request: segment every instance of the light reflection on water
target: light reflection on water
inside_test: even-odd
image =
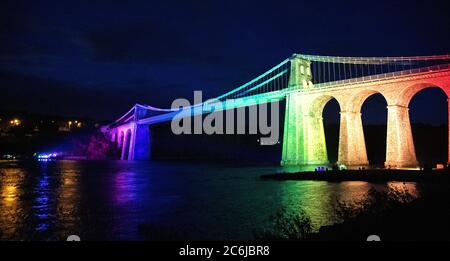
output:
[[[335,209],[338,201],[360,201],[364,199],[371,188],[381,189],[394,188],[402,190],[406,187],[410,193],[418,195],[418,189],[414,183],[390,182],[386,184],[373,184],[365,182],[349,182],[331,183],[323,181],[261,181],[258,175],[280,172],[281,168],[216,166],[168,162],[122,162],[118,161],[86,162],[69,161],[39,162],[0,161],[0,238],[4,240],[64,240],[68,235],[75,234],[80,235],[82,239],[101,240],[136,240],[145,239],[137,227],[143,224],[180,231],[190,239],[253,239],[252,231],[263,226],[278,211],[283,208],[294,212],[302,209],[311,219],[315,229],[336,222]]]
[[[132,172],[121,172],[115,175],[114,182],[115,180],[114,189],[114,193],[115,191],[114,198],[116,205],[124,205],[128,203],[132,202],[137,199],[137,191],[135,187],[140,185],[136,183],[135,177],[136,173]]]
[[[1,176],[1,211],[0,220],[1,224],[5,224],[6,225],[1,227],[0,233],[9,234],[16,234],[20,228],[20,225],[22,222],[21,218],[23,218],[21,207],[18,205],[20,204],[19,197],[20,190],[18,187],[22,184],[24,173],[19,169],[12,169],[7,172]]]
[[[78,231],[79,219],[80,219],[79,215],[80,199],[81,195],[79,187],[79,180],[81,177],[80,164],[74,161],[59,161],[56,176],[58,174],[59,180],[56,192],[56,217],[60,232],[61,231],[66,232],[66,235],[73,231],[74,232]]]
[[[320,226],[333,223],[337,218],[335,214],[335,209],[338,202],[359,202],[366,199],[369,191],[372,186],[370,183],[357,181],[348,181],[337,183],[332,183],[324,181],[287,181],[285,185],[281,189],[283,192],[280,198],[282,206],[289,211],[295,211],[297,209],[302,209],[311,219],[313,227],[317,230]]]

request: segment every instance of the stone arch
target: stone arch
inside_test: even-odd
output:
[[[388,104],[388,100],[385,94],[377,90],[371,89],[367,89],[357,93],[350,98],[343,111],[356,112],[360,113],[363,105],[366,100],[371,96],[375,94],[381,94]]]
[[[420,83],[417,83],[409,86],[403,89],[399,95],[397,96],[396,105],[405,106],[403,107],[408,107],[410,102],[415,95],[419,92],[425,89],[430,88],[438,88],[442,90],[446,95],[448,100],[450,95],[450,91],[446,88],[435,83],[429,82],[424,82]]]
[[[426,89],[433,88],[439,89],[446,97],[448,102],[449,100],[450,92],[448,87],[446,87],[445,83],[421,82],[409,86],[404,89],[399,96],[397,103],[398,104],[407,108],[409,112],[409,107],[412,100],[417,94]],[[450,123],[450,109],[447,112],[447,131],[449,140],[447,146],[448,147],[447,152],[447,162],[450,162],[450,127],[449,129]],[[416,155],[418,154],[416,145],[414,141],[414,135],[411,133],[412,138],[411,138],[414,145],[414,151]],[[423,158],[421,158],[421,164],[426,163],[431,163],[429,162],[423,161]],[[411,116],[408,112],[409,120],[411,120]]]
[[[345,117],[347,122],[347,134],[348,136],[346,141],[349,145],[345,148],[343,146],[343,153],[347,153],[347,155],[343,155],[343,161],[348,161],[353,162],[352,164],[364,167],[371,165],[380,164],[384,162],[385,156],[382,158],[380,153],[381,149],[386,150],[386,145],[382,146],[382,142],[376,142],[378,137],[380,141],[385,138],[384,135],[387,135],[387,127],[382,130],[385,133],[376,132],[376,136],[373,135],[366,137],[368,129],[365,129],[363,123],[363,105],[374,95],[380,94],[386,105],[389,104],[389,93],[386,93],[381,90],[371,88],[367,88],[356,93],[349,98],[345,111],[341,113],[341,116]],[[387,108],[383,106],[385,110],[379,114],[384,115],[387,119],[388,113]],[[375,155],[380,155],[380,157],[372,157]],[[377,153],[372,153],[377,150]],[[358,157],[353,156],[358,154]]]
[[[386,95],[381,92],[382,91],[371,89],[365,89],[354,94],[345,99],[345,104],[341,107],[339,139],[339,151],[338,164],[342,164],[349,168],[354,168],[367,167],[369,164],[366,148],[366,144],[364,134],[361,115],[361,110],[364,103],[369,97],[375,94],[381,94],[387,103]]]
[[[341,103],[337,97],[330,95],[322,95],[313,99],[309,108],[309,115],[316,117],[322,117],[323,111],[326,105],[330,100],[335,99],[338,103],[338,104],[342,111],[342,107]]]
[[[390,102],[388,104],[388,125],[387,138],[386,159],[385,166],[397,168],[410,167],[416,167],[419,165],[416,156],[410,121],[409,110],[409,104],[415,94],[426,88],[437,87],[443,90],[447,97],[449,96],[448,87],[440,84],[433,81],[428,81],[426,82],[418,82],[408,85],[403,85],[397,93],[392,93]]]

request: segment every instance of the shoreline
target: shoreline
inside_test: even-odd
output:
[[[349,181],[385,182],[391,181],[408,182],[450,182],[450,169],[422,170],[407,170],[385,169],[373,169],[371,170],[349,170],[333,171],[335,170],[318,172],[313,171],[305,172],[270,174],[261,175],[259,179],[266,180],[276,180],[280,181],[293,180],[310,180],[334,182]]]

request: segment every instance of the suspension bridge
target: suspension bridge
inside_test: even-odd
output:
[[[250,81],[219,96],[213,100],[223,102],[222,110],[228,110],[282,100],[286,100],[286,104],[281,161],[282,166],[329,165],[322,116],[323,109],[329,100],[336,99],[340,108],[340,122],[338,163],[350,168],[365,167],[369,165],[364,137],[361,115],[361,108],[365,100],[372,95],[378,93],[384,97],[387,103],[387,133],[385,166],[389,168],[413,168],[418,166],[411,129],[408,108],[410,101],[415,94],[425,88],[432,87],[441,88],[449,98],[450,92],[450,55],[442,55],[403,57],[348,57],[295,54]],[[205,101],[182,109],[163,109],[150,106],[137,104],[121,117],[105,128],[121,152],[121,160],[140,160],[149,159],[151,144],[149,130],[151,125],[172,120],[177,115],[193,116],[205,113],[202,109],[209,101]],[[450,142],[449,150],[448,162],[450,162]],[[240,101],[234,103],[226,101]]]

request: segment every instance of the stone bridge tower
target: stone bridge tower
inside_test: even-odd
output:
[[[294,165],[319,165],[328,164],[327,151],[326,147],[322,116],[322,111],[318,111],[313,108],[310,100],[300,92],[289,92],[286,98],[286,107],[282,156],[281,164],[285,166]],[[310,89],[314,88],[312,81],[311,62],[295,55],[291,57],[291,70],[289,84],[289,89]]]

